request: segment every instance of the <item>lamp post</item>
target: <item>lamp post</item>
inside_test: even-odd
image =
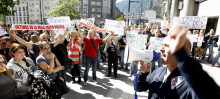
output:
[[[130,6],[132,2],[135,2],[139,3],[139,1],[133,1],[129,0],[128,9],[128,15],[130,11]],[[128,19],[128,27],[129,25],[129,17]]]
[[[40,1],[40,14],[41,26],[42,24],[42,9],[41,0]]]

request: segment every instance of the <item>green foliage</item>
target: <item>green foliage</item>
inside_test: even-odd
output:
[[[80,4],[79,0],[60,0],[53,5],[56,6],[56,8],[55,8],[48,13],[49,17],[50,15],[55,16],[69,16],[71,20],[73,19],[77,19],[81,18],[82,15],[75,9],[76,6],[80,6]]]
[[[4,22],[5,24],[6,20],[6,16],[2,14],[0,14],[0,22]]]
[[[8,10],[8,7],[14,7],[16,3],[18,6],[20,2],[21,1],[17,0],[15,3],[13,0],[0,0],[0,14],[6,15],[7,16],[14,15],[14,12],[16,11],[12,11]]]
[[[124,19],[122,14],[121,14],[115,19],[119,21],[124,21]]]

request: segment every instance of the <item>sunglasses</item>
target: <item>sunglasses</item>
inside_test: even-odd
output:
[[[6,61],[2,61],[1,63],[0,61],[0,65],[5,64],[6,66]]]

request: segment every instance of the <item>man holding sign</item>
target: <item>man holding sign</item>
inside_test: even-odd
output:
[[[86,67],[83,78],[84,78],[84,85],[87,85],[88,75],[89,70],[92,65],[93,77],[92,77],[95,83],[96,81],[96,77],[97,79],[96,75],[97,61],[98,47],[99,43],[105,42],[104,43],[110,38],[110,37],[114,35],[113,31],[110,36],[104,39],[96,38],[94,38],[95,34],[95,31],[94,30],[90,30],[88,34],[88,38],[83,36],[81,33],[81,24],[79,24],[78,27],[78,33],[80,38],[84,41],[85,45],[85,57]]]

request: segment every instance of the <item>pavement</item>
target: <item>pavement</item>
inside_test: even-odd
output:
[[[83,85],[83,78],[82,81],[80,84],[76,83],[72,83],[71,75],[68,72],[67,75],[67,84],[70,88],[71,89],[69,93],[62,96],[62,99],[134,99],[134,93],[133,82],[134,76],[130,77],[129,71],[123,70],[118,70],[118,78],[114,78],[113,74],[112,77],[106,77],[107,73],[107,64],[104,64],[102,70],[97,70],[97,82],[99,83],[93,82],[92,77],[92,71],[89,71],[88,85],[87,86]],[[220,67],[218,66],[210,67],[210,62],[209,64],[206,60],[202,60],[201,63],[203,68],[216,82],[220,87],[220,79],[219,74],[220,76]],[[147,99],[148,95],[148,92],[138,92],[137,95],[138,95],[138,99]],[[82,67],[82,71],[81,74],[84,74],[84,67]]]

